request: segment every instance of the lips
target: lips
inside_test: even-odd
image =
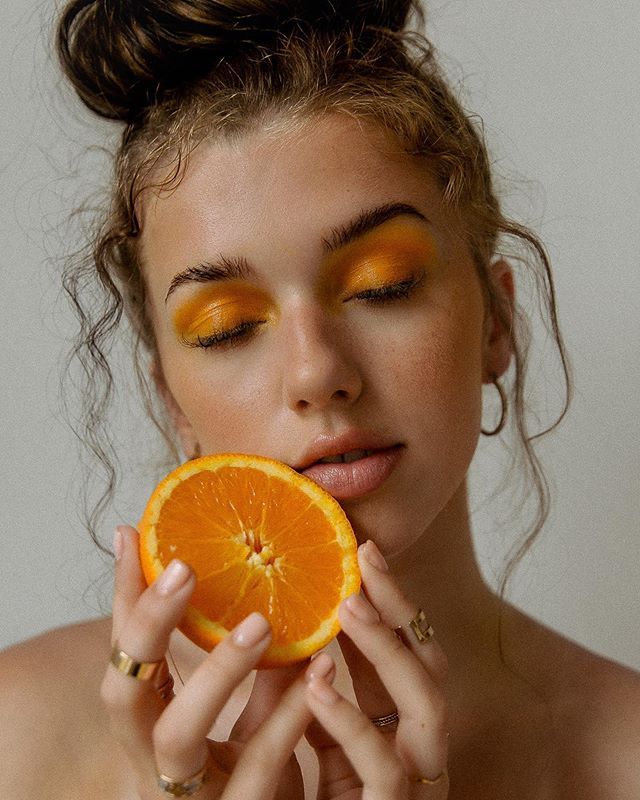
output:
[[[360,449],[358,450],[354,450],[347,453],[343,453],[333,456],[329,456],[319,460],[317,463],[351,463],[357,460],[373,455],[375,451],[373,450]]]
[[[395,468],[404,449],[402,443],[389,444],[377,436],[355,432],[349,432],[339,437],[322,437],[315,442],[295,469],[313,480],[337,499],[353,499],[375,491],[385,482]]]

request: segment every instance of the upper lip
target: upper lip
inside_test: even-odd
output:
[[[351,430],[338,435],[320,435],[303,454],[297,463],[291,466],[296,470],[300,472],[323,458],[334,456],[356,450],[381,450],[395,446],[399,442],[392,442],[387,438],[370,432]]]

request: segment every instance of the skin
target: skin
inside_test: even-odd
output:
[[[418,539],[461,489],[480,429],[482,377],[492,372],[499,374],[506,365],[499,339],[489,353],[481,288],[464,242],[442,205],[437,188],[425,167],[419,168],[382,137],[357,151],[351,138],[355,123],[345,129],[331,122],[320,135],[292,137],[298,155],[294,162],[280,137],[251,136],[236,146],[210,146],[199,152],[179,188],[168,197],[148,198],[145,204],[143,259],[149,294],[149,309],[157,340],[163,393],[188,452],[198,444],[202,452],[238,451],[265,455],[295,465],[315,437],[355,427],[368,429],[406,445],[402,464],[376,496],[343,504],[357,530],[375,540],[387,555],[399,553]],[[178,271],[221,254],[244,257],[257,271],[252,287],[265,293],[273,318],[251,339],[225,349],[186,348],[174,329],[173,321],[203,288],[197,284],[180,286],[165,300],[170,283]],[[341,252],[328,264],[320,245],[332,227],[350,221],[361,209],[396,201],[413,204],[431,223],[400,216],[370,234],[369,253],[392,252],[396,239],[410,236],[416,253],[406,259],[404,276],[424,264],[425,281],[408,300],[374,308],[358,301],[343,302],[350,282],[363,281],[363,254]],[[429,492],[407,492],[406,486],[422,484],[428,475]],[[317,154],[336,152],[331,162]],[[347,283],[346,293],[330,283]],[[372,282],[385,278],[385,269]],[[291,198],[297,198],[293,217]]]
[[[342,502],[356,529],[365,598],[345,602],[339,613],[344,632],[320,659],[295,669],[264,671],[252,683],[249,672],[268,643],[268,631],[252,642],[231,636],[207,656],[175,630],[195,583],[189,567],[178,568],[173,586],[144,586],[137,557],[135,529],[123,526],[118,536],[113,619],[52,633],[9,651],[0,659],[6,739],[0,746],[13,798],[43,795],[158,798],[154,769],[184,779],[210,758],[219,767],[197,798],[303,798],[301,767],[307,787],[313,787],[313,761],[320,761],[319,798],[349,800],[420,800],[630,799],[639,797],[640,682],[634,673],[583,650],[506,605],[500,658],[498,635],[499,601],[484,582],[474,558],[465,483],[482,422],[482,385],[506,370],[510,357],[507,334],[486,310],[481,287],[458,222],[445,207],[425,164],[402,154],[390,135],[345,117],[325,117],[278,139],[259,130],[234,143],[216,142],[200,147],[176,191],[143,199],[143,264],[159,357],[153,374],[187,453],[233,450],[257,453],[295,464],[316,436],[361,426],[403,444],[402,457],[388,480],[371,495]],[[160,700],[152,684],[133,681],[105,664],[110,640],[144,661],[163,658],[169,644],[182,678],[175,699]],[[364,209],[393,202],[412,204],[429,222],[404,214],[327,257],[321,241]],[[222,255],[247,259],[255,274],[220,284],[172,283],[184,269]],[[437,632],[427,645],[400,643],[390,629],[407,623],[420,606]],[[420,276],[409,296],[374,305],[354,296],[405,277]],[[225,348],[193,347],[195,341],[247,321],[260,322],[251,336]],[[491,276],[507,308],[513,303],[513,281],[507,263],[496,262]],[[397,731],[380,733],[367,721],[397,708],[401,716]],[[415,784],[414,776],[436,776],[449,772],[433,786]],[[60,767],[59,746],[64,740],[73,771]],[[82,743],[68,733],[83,730]]]

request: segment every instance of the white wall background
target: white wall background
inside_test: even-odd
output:
[[[569,418],[542,450],[556,497],[547,530],[516,576],[513,598],[530,613],[592,649],[640,669],[640,321],[640,59],[637,43],[640,7],[636,0],[526,3],[509,0],[435,0],[428,6],[430,33],[456,83],[464,78],[466,105],[481,115],[509,210],[540,231],[554,262],[562,324],[575,368],[576,398]],[[79,479],[75,440],[59,417],[60,362],[76,323],[59,289],[60,258],[75,245],[66,218],[97,187],[105,163],[97,150],[111,128],[91,121],[62,88],[48,45],[54,3],[16,0],[0,9],[0,231],[1,291],[0,493],[1,647],[56,626],[104,613],[110,600],[109,562],[100,557],[79,523],[76,494]],[[505,516],[509,500],[482,503],[500,452],[497,441],[483,441],[475,469],[474,502],[479,508],[477,539],[482,563],[489,575],[499,574],[507,533],[495,524]],[[101,535],[109,545],[114,522],[135,519],[153,481],[135,478],[151,435],[134,414],[125,414],[116,428],[117,440],[129,443],[124,490],[117,509],[108,515]]]

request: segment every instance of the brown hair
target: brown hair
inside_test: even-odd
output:
[[[567,411],[570,384],[567,359],[559,330],[551,269],[544,247],[532,231],[504,217],[493,188],[488,154],[480,131],[449,88],[438,65],[431,44],[418,30],[425,20],[415,0],[357,0],[335,3],[330,0],[146,0],[71,0],[63,14],[58,31],[58,48],[63,68],[83,102],[98,115],[126,123],[116,160],[112,199],[89,259],[67,271],[64,284],[80,315],[82,327],[74,353],[82,360],[89,384],[103,386],[101,395],[89,393],[82,436],[106,466],[108,480],[103,502],[109,497],[115,473],[104,450],[100,423],[112,388],[112,376],[105,353],[124,310],[135,334],[136,355],[154,352],[153,332],[145,314],[145,291],[138,258],[140,228],[135,205],[142,192],[155,185],[169,186],[180,179],[190,152],[208,136],[236,136],[276,116],[293,121],[324,112],[343,113],[374,122],[393,133],[406,152],[427,159],[447,202],[464,223],[468,241],[489,304],[511,331],[514,360],[511,416],[529,480],[538,497],[537,511],[528,532],[516,548],[503,580],[503,592],[511,569],[538,534],[548,514],[548,489],[531,442],[557,424]],[[535,276],[545,315],[557,348],[567,391],[559,417],[544,430],[531,434],[525,416],[525,378],[529,337],[523,313],[511,321],[490,279],[488,266],[498,247],[507,237],[521,244],[521,257]],[[104,304],[95,316],[82,301],[82,289],[88,275],[96,277],[103,290]],[[137,370],[144,388],[143,371],[136,357]],[[94,517],[88,526],[96,542]],[[145,389],[150,412],[151,393]]]

